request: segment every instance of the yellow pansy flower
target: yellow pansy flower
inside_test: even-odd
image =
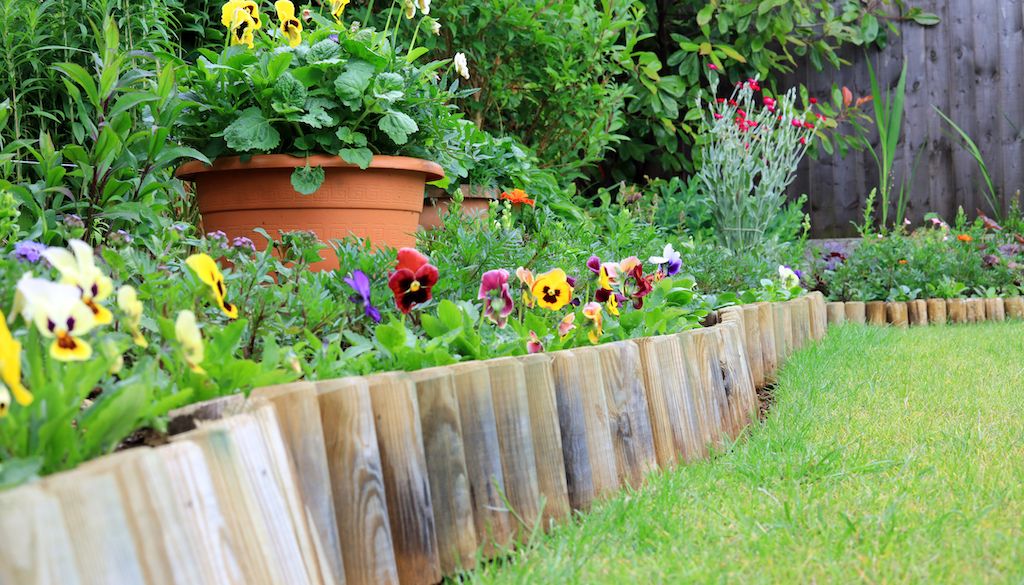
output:
[[[330,0],[330,8],[332,16],[336,19],[340,20],[343,13],[350,0]]]
[[[0,416],[5,416],[9,408],[12,391],[16,402],[25,407],[33,402],[33,395],[21,384],[21,344],[15,340],[7,326],[4,314],[0,310],[0,381]]]
[[[416,12],[416,6],[414,0],[403,0],[404,6],[404,12],[407,19],[411,19],[415,16]]]
[[[32,321],[43,336],[54,339],[49,349],[50,355],[61,361],[83,361],[92,356],[92,347],[79,337],[92,329],[96,325],[93,311],[83,303],[78,289],[70,285],[60,284],[37,278],[22,278],[18,284],[19,292],[26,303],[23,314]]]
[[[188,366],[195,373],[206,373],[201,364],[205,356],[205,351],[202,336],[197,324],[195,314],[189,310],[183,310],[178,315],[175,325],[175,335],[182,348]]]
[[[221,21],[222,25],[230,29],[235,22],[240,12],[244,13],[252,22],[253,26],[253,30],[261,30],[262,24],[260,17],[258,4],[252,0],[230,0],[222,6],[222,17]]]
[[[148,347],[148,342],[142,334],[140,328],[141,319],[143,311],[143,304],[138,299],[136,290],[129,285],[123,285],[118,290],[117,298],[118,306],[125,316],[125,326],[131,334],[136,345],[143,348]]]
[[[186,263],[196,274],[203,283],[210,287],[221,310],[231,319],[237,318],[238,312],[238,307],[226,301],[226,288],[224,278],[215,261],[208,254],[194,254],[186,259]]]
[[[52,247],[43,252],[43,257],[62,274],[62,283],[77,287],[81,292],[81,301],[92,311],[96,325],[105,325],[112,322],[113,316],[110,310],[99,304],[113,293],[113,284],[110,278],[103,274],[96,265],[92,247],[80,240],[74,239],[68,241],[73,253],[63,248]]]
[[[615,316],[620,316],[619,305],[618,300],[616,294],[611,294],[608,299],[606,303],[609,313]]]
[[[554,269],[536,277],[531,292],[541,307],[551,310],[559,310],[571,301],[573,288],[568,282],[565,272],[561,269]]]
[[[303,29],[301,21],[295,17],[295,8],[293,3],[289,0],[276,0],[275,7],[280,24],[279,28],[284,37],[288,40],[289,47],[297,47],[301,42],[301,34]]]
[[[592,301],[586,304],[583,308],[583,315],[594,323],[594,328],[588,332],[588,338],[592,344],[597,344],[603,332],[602,315],[602,308],[600,304]]]

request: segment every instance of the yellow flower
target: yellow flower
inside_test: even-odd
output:
[[[407,19],[411,19],[415,16],[416,10],[416,6],[413,0],[403,0],[404,6],[405,15]]]
[[[289,0],[276,0],[275,7],[280,24],[280,31],[288,41],[289,46],[296,47],[301,43],[301,34],[303,29],[301,21],[295,17],[295,8],[293,3]]]
[[[554,269],[541,275],[536,278],[531,290],[539,305],[550,310],[559,310],[569,303],[574,289],[568,283],[565,272],[560,269]]]
[[[518,279],[527,289],[522,295],[524,306],[531,308],[533,307],[535,303],[534,299],[529,292],[532,288],[535,282],[535,277],[531,271],[523,267],[518,267],[515,272]]]
[[[618,308],[618,302],[616,294],[611,294],[608,299],[606,303],[609,313],[615,316],[619,316],[620,312]]]
[[[597,344],[603,332],[603,322],[602,308],[600,304],[592,301],[586,304],[583,308],[583,315],[594,323],[594,328],[588,332],[588,337],[592,344]]]
[[[617,265],[613,263],[601,263],[599,271],[599,288],[606,290],[612,290],[613,286],[618,283],[618,278]]]
[[[43,257],[62,274],[62,283],[77,287],[81,292],[81,301],[92,311],[96,325],[103,325],[111,323],[113,319],[112,313],[99,303],[109,297],[113,290],[113,284],[110,278],[104,275],[96,265],[93,250],[89,245],[80,240],[73,239],[68,243],[74,253],[62,248],[52,247],[43,252]]]
[[[245,45],[251,49],[254,47],[254,39],[255,31],[260,28],[260,24],[258,20],[258,12],[256,18],[253,18],[252,13],[244,8],[234,10],[234,15],[229,27],[230,31],[230,45]]]
[[[242,12],[252,20],[254,30],[258,30],[262,27],[262,23],[260,19],[259,8],[258,4],[252,0],[230,0],[222,6],[222,17],[221,21],[222,25],[230,29],[235,22],[239,13]]]
[[[16,402],[25,407],[33,402],[33,395],[21,384],[21,344],[15,340],[7,326],[4,314],[0,311],[0,381],[0,417],[5,416],[9,408],[12,391]]]
[[[226,289],[224,278],[215,261],[208,254],[194,254],[186,259],[186,263],[196,274],[203,283],[210,287],[221,310],[231,319],[237,318],[238,312],[238,307],[226,301]]]
[[[350,0],[330,0],[331,12],[332,16],[337,20],[340,20],[343,13]]]
[[[143,304],[138,300],[136,290],[129,285],[123,285],[118,290],[117,298],[118,306],[125,316],[125,325],[131,334],[136,345],[143,348],[148,347],[148,342],[142,334],[140,328],[140,324],[143,311]]]
[[[416,4],[424,16],[425,15],[429,15],[430,10],[430,6],[431,0],[416,0]]]
[[[95,326],[95,318],[92,310],[82,302],[79,290],[73,286],[58,284],[40,278],[22,278],[18,284],[19,292],[26,303],[23,315],[32,321],[43,336],[54,339],[50,347],[50,355],[61,361],[83,361],[92,356],[92,347],[79,337],[90,330]]]
[[[182,348],[187,364],[192,371],[198,373],[206,373],[201,366],[205,354],[202,336],[197,324],[195,314],[189,310],[183,310],[178,315],[175,325],[175,335]]]

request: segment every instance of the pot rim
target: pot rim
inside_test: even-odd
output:
[[[284,154],[271,154],[267,155],[253,155],[244,163],[241,156],[217,157],[210,166],[200,161],[190,161],[180,166],[174,173],[175,177],[183,180],[190,181],[203,174],[213,172],[257,169],[290,168],[302,167],[307,164],[328,168],[348,168],[360,170],[358,165],[346,162],[338,156],[323,154],[301,157]],[[442,179],[445,175],[443,168],[435,162],[413,157],[384,155],[374,155],[369,166],[366,170],[375,169],[419,172],[424,174],[426,182]]]
[[[460,190],[463,190],[463,196],[466,199],[498,200],[501,189],[497,187],[486,186],[464,183],[460,185]],[[425,199],[436,200],[452,199],[452,195],[445,190],[438,187],[429,186],[425,193]]]

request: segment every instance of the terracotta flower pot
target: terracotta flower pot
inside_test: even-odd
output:
[[[418,224],[427,230],[435,229],[443,224],[442,218],[452,202],[452,196],[441,188],[431,187],[427,189],[422,212]],[[495,188],[464,184],[459,187],[463,195],[462,212],[463,216],[473,216],[477,217],[486,216],[491,201],[497,200],[499,191]]]
[[[246,236],[263,245],[262,238],[254,237],[253,228],[262,227],[275,237],[279,231],[311,230],[323,242],[352,235],[369,239],[374,247],[388,246],[397,247],[414,245],[416,229],[422,207],[425,182],[443,178],[443,169],[436,163],[416,158],[392,156],[374,156],[369,168],[362,170],[336,156],[317,155],[306,158],[275,154],[254,156],[244,162],[238,156],[217,158],[211,167],[196,161],[184,164],[176,172],[177,178],[194,182],[205,231],[222,231],[230,237]],[[325,168],[326,178],[320,189],[311,195],[301,195],[291,186],[291,174],[295,168],[305,166],[308,162],[312,166]],[[329,270],[338,268],[338,261],[331,248],[320,252],[324,260],[313,265],[313,270]]]

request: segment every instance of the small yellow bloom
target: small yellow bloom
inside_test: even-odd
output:
[[[52,247],[43,252],[43,257],[62,274],[62,283],[77,287],[81,292],[81,300],[92,311],[96,325],[105,325],[111,323],[113,319],[112,313],[99,303],[110,296],[113,291],[113,284],[110,278],[103,274],[96,265],[93,250],[89,245],[80,240],[73,239],[68,243],[74,253],[62,248]]]
[[[7,326],[4,314],[0,310],[0,381],[0,416],[6,415],[9,407],[12,391],[16,402],[25,407],[33,402],[33,395],[21,384],[21,344],[15,340]]]
[[[196,274],[203,283],[210,287],[221,310],[231,319],[237,318],[238,312],[238,307],[226,301],[226,288],[224,278],[215,261],[208,254],[194,254],[186,259],[186,263]]]
[[[592,301],[586,304],[583,308],[583,315],[594,323],[594,328],[588,332],[588,338],[592,344],[597,344],[603,332],[603,322],[602,308],[600,304]]]
[[[413,0],[403,0],[404,6],[405,15],[407,19],[411,19],[415,16],[416,12],[416,6]]]
[[[26,303],[23,315],[30,317],[42,335],[54,339],[50,347],[50,355],[61,361],[86,361],[92,354],[92,347],[79,337],[92,329],[95,325],[95,318],[92,310],[82,302],[79,290],[73,286],[54,283],[40,278],[22,278],[18,284],[19,291]]]
[[[619,262],[619,267],[623,274],[628,274],[632,272],[636,267],[641,265],[641,262],[638,257],[634,256],[629,257]]]
[[[601,263],[599,271],[599,288],[606,290],[612,290],[613,286],[618,283],[618,278],[617,265],[614,263]]]
[[[606,303],[609,313],[615,316],[620,316],[619,305],[616,294],[611,294],[608,299]]]
[[[541,307],[551,310],[559,310],[569,303],[574,289],[568,283],[565,272],[560,269],[554,269],[537,277],[532,287],[531,292]]]
[[[301,43],[301,34],[303,29],[301,21],[295,17],[295,8],[293,3],[289,0],[276,0],[275,7],[280,24],[280,30],[283,35],[288,41],[289,46],[296,47]]]
[[[231,40],[230,45],[245,45],[251,49],[254,48],[254,39],[255,31],[259,29],[258,21],[254,19],[248,11],[243,9],[239,9],[234,12],[234,17],[229,27]]]
[[[430,10],[430,6],[431,0],[415,0],[418,8],[419,8],[423,15],[429,15]]]
[[[138,300],[136,290],[129,285],[123,285],[118,290],[117,298],[118,306],[125,316],[125,326],[131,334],[136,345],[143,348],[148,347],[148,342],[142,334],[140,328],[141,319],[143,311],[143,304]]]
[[[192,371],[201,374],[206,372],[201,366],[205,353],[202,336],[197,324],[195,314],[189,310],[183,310],[178,315],[175,325],[175,335],[182,348],[187,364]]]
[[[340,20],[344,11],[350,0],[330,0],[331,12],[332,16],[337,20]]]
[[[522,298],[524,306],[531,308],[535,305],[535,301],[529,291],[531,290],[535,282],[535,278],[532,271],[520,266],[516,269],[515,273],[518,279],[528,290],[522,293]]]
[[[222,6],[222,17],[221,21],[222,25],[230,29],[238,16],[239,12],[244,12],[253,22],[253,26],[254,30],[258,30],[262,27],[262,23],[260,19],[259,8],[258,4],[252,0],[230,0]]]

